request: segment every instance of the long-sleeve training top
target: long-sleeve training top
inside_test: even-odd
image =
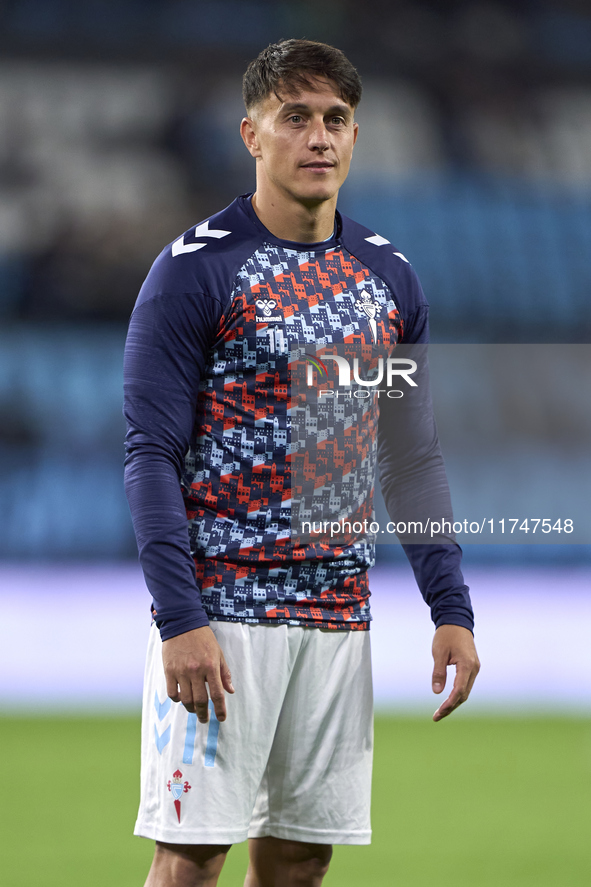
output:
[[[366,357],[377,374],[381,357],[384,382],[388,358],[428,342],[428,306],[413,268],[386,239],[337,213],[333,238],[308,245],[275,238],[257,218],[247,194],[168,245],[155,261],[142,288],[131,319],[125,352],[126,488],[145,578],[153,599],[153,615],[164,640],[216,620],[293,624],[339,630],[368,629],[370,617],[367,571],[374,561],[372,496],[377,463],[387,509],[393,521],[453,520],[449,492],[431,405],[426,359],[418,359],[412,377],[393,376],[398,395],[367,381],[355,359]],[[402,533],[400,537],[435,625],[456,624],[472,629],[474,616],[460,567],[461,551],[452,539],[435,541]],[[314,533],[319,523],[347,519],[342,534]]]

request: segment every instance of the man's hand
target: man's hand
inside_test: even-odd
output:
[[[433,721],[439,721],[448,716],[459,706],[467,700],[477,675],[480,669],[480,665],[472,634],[468,629],[455,625],[442,625],[435,632],[432,649],[434,661],[433,681],[433,693],[440,694],[446,685],[447,665],[456,665],[456,674],[453,688],[449,696],[441,705],[433,715]]]
[[[226,711],[224,690],[234,694],[230,672],[221,649],[210,626],[204,626],[163,641],[162,654],[168,696],[175,702],[181,702],[189,712],[194,712],[201,723],[208,722],[208,698],[207,683],[217,719],[221,722],[226,719]]]

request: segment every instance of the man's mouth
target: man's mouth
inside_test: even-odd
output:
[[[334,163],[327,161],[313,161],[308,163],[302,164],[302,168],[315,169],[330,169],[334,167]]]

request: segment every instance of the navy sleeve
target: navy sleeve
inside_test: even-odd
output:
[[[222,314],[222,306],[217,299],[209,295],[190,293],[149,295],[149,277],[131,319],[124,357],[124,411],[127,422],[125,485],[138,545],[140,559],[147,585],[152,595],[155,618],[163,640],[209,623],[202,606],[189,543],[188,525],[181,487],[182,464],[194,432],[195,413],[201,375]]]
[[[446,520],[454,524],[449,489],[432,407],[427,356],[428,330],[428,307],[414,271],[407,265],[409,286],[416,290],[413,300],[417,309],[405,318],[401,348],[397,346],[395,353],[415,360],[418,368],[413,377],[417,387],[405,388],[403,397],[398,399],[380,398],[380,415],[378,431],[378,462],[383,495],[391,520],[407,525],[407,533],[398,534],[424,599],[429,606],[434,625],[455,624],[473,630],[474,620],[468,587],[464,583],[460,566],[461,550],[450,533],[448,543],[439,535],[433,541],[427,528],[429,520]],[[422,532],[408,532],[409,523],[415,527],[422,526]]]

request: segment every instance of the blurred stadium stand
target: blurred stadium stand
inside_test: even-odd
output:
[[[351,176],[342,193],[341,209],[387,236],[415,265],[432,305],[432,329],[435,342],[590,342],[591,322],[591,11],[585,2],[479,2],[460,0],[350,3],[331,0],[296,2],[165,0],[13,0],[0,5],[0,554],[5,558],[120,558],[136,555],[122,485],[121,353],[125,326],[143,278],[159,250],[182,231],[254,186],[252,163],[239,138],[240,76],[247,62],[268,42],[290,35],[326,40],[342,47],[363,73],[366,92],[358,113],[362,129]],[[478,407],[494,416],[502,407],[493,397]]]

